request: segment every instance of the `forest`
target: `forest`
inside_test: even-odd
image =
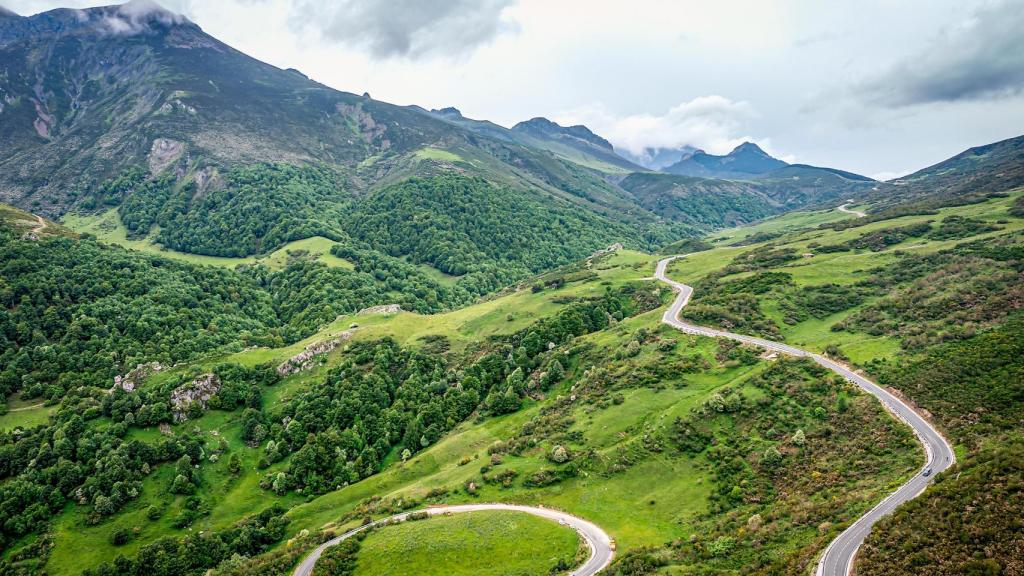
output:
[[[65,391],[80,385],[109,387],[114,378],[142,363],[155,362],[171,365],[225,349],[240,349],[251,345],[278,346],[306,337],[338,316],[381,304],[400,304],[405,310],[432,313],[469,304],[478,296],[504,286],[494,279],[472,274],[456,285],[443,284],[411,263],[347,243],[334,246],[334,253],[352,261],[357,269],[332,268],[309,259],[295,258],[276,272],[262,265],[244,265],[232,270],[190,264],[100,244],[91,238],[46,237],[37,242],[20,242],[12,230],[0,227],[0,392],[4,397],[21,390],[24,397],[58,401]]]
[[[203,406],[193,402],[186,416],[199,417],[203,410],[242,411],[242,441],[263,449],[258,465],[263,470],[288,457],[287,468],[262,478],[260,488],[277,493],[320,494],[378,473],[391,450],[399,450],[404,459],[434,443],[448,430],[474,413],[498,415],[518,410],[533,391],[546,389],[564,377],[564,367],[550,355],[548,343],[562,343],[580,335],[606,328],[611,322],[660,305],[660,299],[628,285],[597,298],[579,301],[511,336],[490,342],[462,360],[402,347],[389,340],[355,342],[347,357],[352,359],[330,370],[322,383],[267,411],[261,396],[281,379],[272,367],[220,364],[211,369],[221,387]],[[193,495],[202,481],[196,464],[224,455],[234,471],[239,465],[222,440],[218,446],[186,433],[166,438],[155,444],[128,438],[130,429],[170,424],[175,420],[172,392],[199,375],[191,370],[129,394],[119,387],[109,390],[113,376],[144,356],[126,357],[123,364],[110,363],[110,349],[125,350],[125,338],[131,338],[143,353],[166,350],[160,361],[170,362],[209,350],[184,345],[192,336],[187,323],[175,330],[157,328],[149,333],[132,324],[107,340],[90,335],[87,339],[96,360],[76,365],[73,355],[52,357],[25,375],[51,370],[76,375],[61,390],[47,390],[61,403],[49,425],[0,433],[0,511],[6,520],[0,527],[0,545],[42,529],[52,515],[71,502],[88,508],[90,522],[101,522],[141,495],[143,479],[161,464],[174,465],[177,473],[166,489],[173,494]],[[47,294],[20,296],[28,284],[10,283],[10,301],[26,303],[4,312],[10,326],[23,327],[34,339],[5,348],[7,374],[24,369],[20,363],[35,361],[48,339],[81,339],[74,327],[80,316],[109,308],[138,310],[122,317],[143,322],[156,315],[169,296],[178,292],[198,303],[204,298],[243,298],[266,313],[265,323],[238,327],[224,337],[241,338],[242,332],[269,337],[286,331],[274,303],[280,297],[272,289],[278,278],[260,278],[165,261],[96,245],[92,240],[50,239],[37,242],[13,241],[9,233],[3,247],[12,255],[6,269],[11,278],[51,278],[53,286]],[[225,535],[222,542],[157,543],[160,555],[177,554],[184,571],[213,566],[238,547],[235,536]],[[76,304],[77,289],[105,297],[98,308],[69,309],[68,319],[47,320],[48,301]],[[204,333],[214,321],[223,323],[228,332],[235,308],[224,304],[201,306],[180,304],[181,311],[214,310],[225,315],[195,321],[191,330]],[[99,568],[97,573],[180,573],[169,567],[154,568],[142,555],[131,564]],[[201,499],[174,519],[175,526],[186,527],[204,511]],[[194,565],[190,545],[217,546],[203,555],[217,562]],[[179,271],[177,285],[150,274],[169,266]],[[215,273],[218,291],[204,291],[205,273]],[[74,263],[86,256],[99,265],[79,269]],[[60,250],[67,259],[43,258],[49,249]],[[24,267],[31,266],[45,276],[25,276]],[[104,273],[124,275],[124,282],[113,282]],[[528,377],[543,365],[546,369],[538,380]],[[26,312],[42,308],[39,318]],[[155,285],[171,294],[150,290]],[[348,293],[336,296],[347,303]]]

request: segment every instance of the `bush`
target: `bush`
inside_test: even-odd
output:
[[[109,539],[112,546],[121,546],[128,543],[131,538],[131,531],[124,527],[118,528],[111,532]]]

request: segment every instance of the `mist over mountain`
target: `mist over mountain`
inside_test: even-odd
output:
[[[616,152],[621,156],[639,165],[652,170],[659,171],[679,162],[684,156],[694,153],[697,149],[688,145],[675,148],[644,148],[642,152],[636,153],[624,148],[616,148]]]

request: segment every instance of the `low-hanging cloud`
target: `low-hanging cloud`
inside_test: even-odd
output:
[[[933,38],[924,51],[900,62],[883,73],[856,86],[857,93],[868,102],[893,107],[942,102],[988,99],[1011,96],[1024,92],[1024,0],[1007,0],[979,10],[967,21]]]
[[[771,143],[766,139],[758,139],[743,135],[741,131],[745,122],[756,116],[753,106],[744,101],[734,101],[718,95],[706,95],[683,102],[671,108],[663,114],[638,114],[618,117],[600,104],[577,109],[555,116],[561,124],[582,123],[609,140],[618,148],[640,156],[646,148],[679,148],[683,146],[691,146],[716,154],[726,153],[745,141],[752,141],[768,149]]]
[[[118,35],[133,35],[149,31],[152,24],[157,23],[167,26],[184,22],[186,17],[169,10],[152,0],[130,0],[130,1],[114,8],[102,16],[102,23],[110,33]]]
[[[436,0],[429,2],[418,0],[344,0],[333,2],[321,2],[317,0],[302,0],[296,6],[291,17],[291,24],[299,30],[315,33],[326,39],[361,47],[377,58],[401,57],[412,58],[433,54],[448,56],[462,55],[490,41],[501,33],[515,30],[515,26],[503,18],[503,12],[515,0]]]

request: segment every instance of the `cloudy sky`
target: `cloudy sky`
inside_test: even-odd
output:
[[[455,106],[467,116],[488,119],[507,126],[534,116],[545,116],[562,123],[584,123],[623,148],[691,145],[721,154],[746,139],[787,160],[838,167],[882,178],[903,174],[941,160],[968,147],[1024,134],[1024,0],[957,1],[951,0],[749,1],[629,0],[163,0],[162,5],[187,16],[215,36],[241,50],[277,66],[297,68],[318,81],[354,93],[369,92],[376,99],[431,108]],[[98,3],[78,0],[0,0],[0,4],[26,15],[61,6],[81,7]]]

